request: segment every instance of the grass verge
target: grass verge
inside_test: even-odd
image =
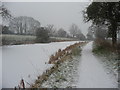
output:
[[[61,80],[63,81],[61,82],[66,81],[68,82],[68,80],[64,77],[67,76],[65,77],[70,76],[68,75],[73,73],[67,73],[67,75],[64,74],[66,74],[65,72],[68,72],[70,70],[72,70],[72,68],[70,67],[75,66],[77,65],[73,65],[71,66],[72,63],[69,62],[72,62],[76,59],[73,59],[73,57],[78,56],[80,56],[81,50],[81,46],[85,44],[87,42],[81,42],[79,43],[75,43],[74,45],[70,45],[70,46],[65,48],[65,49],[61,51],[62,50],[58,50],[54,56],[53,54],[52,60],[50,57],[49,63],[52,64],[50,63],[54,64],[54,66],[47,70],[41,75],[40,75],[33,85],[31,85],[31,88],[41,88],[41,87],[43,88],[45,83],[48,82],[49,82],[53,83],[48,85],[48,86],[51,85],[50,87],[55,88],[60,88],[60,85],[59,87]],[[57,81],[59,84],[59,86],[58,84],[57,86],[53,84],[56,83]],[[52,80],[52,77],[51,79],[52,75],[54,78],[52,82],[49,80]],[[65,73],[61,75],[63,76],[61,76],[60,72],[61,73],[63,72]],[[68,70],[67,68],[71,68],[71,69]],[[67,63],[69,64],[64,64]]]
[[[113,71],[116,76],[118,75],[117,71],[118,72],[119,69],[120,71],[119,61],[120,63],[120,54],[119,53],[120,50],[117,45],[117,48],[113,48],[111,44],[109,42],[102,40],[96,40],[93,45],[93,53],[98,57],[103,58],[100,60],[104,60],[102,61],[107,65],[105,66],[109,66],[112,71]]]

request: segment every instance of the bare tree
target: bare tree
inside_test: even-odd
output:
[[[99,24],[98,25],[92,24],[89,28],[88,30],[87,37],[88,40],[93,40],[94,38],[105,39],[109,36],[108,33],[108,26],[107,25]]]
[[[14,32],[18,34],[28,34],[35,35],[36,29],[40,27],[40,22],[36,20],[31,17],[23,16],[19,16],[21,17],[16,17],[10,21],[9,25],[9,29]]]
[[[69,30],[71,35],[72,35],[72,37],[82,40],[85,40],[86,38],[82,33],[78,26],[75,24],[73,24],[71,25]]]
[[[13,16],[9,13],[11,12],[3,5],[1,5],[0,8],[0,15],[1,15],[3,19],[9,19]]]
[[[71,25],[69,30],[71,35],[73,36],[71,37],[75,37],[77,33],[79,30],[78,26],[74,24]]]
[[[87,39],[89,40],[93,40],[94,36],[94,32],[95,32],[93,25],[92,25],[88,28]]]
[[[47,31],[48,29],[49,36],[54,36],[55,32],[55,29],[53,24],[48,24],[46,27]]]
[[[67,36],[67,32],[62,28],[61,27],[58,31],[58,36],[61,37],[66,37]]]

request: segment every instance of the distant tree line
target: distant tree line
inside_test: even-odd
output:
[[[54,26],[55,25],[49,24],[47,26],[41,27],[41,25],[39,21],[34,19],[34,18],[26,16],[13,17],[10,13],[10,11],[2,5],[0,8],[0,14],[4,20],[6,20],[10,23],[7,25],[0,25],[0,28],[2,28],[0,33],[4,34],[8,34],[23,35],[32,35],[36,36],[36,42],[47,42],[51,41],[49,39],[49,37],[59,37],[70,38],[74,38],[80,40],[85,40],[86,38],[82,33],[80,29],[79,29],[77,25],[73,24],[70,27],[68,32],[62,28],[61,28],[57,30]]]

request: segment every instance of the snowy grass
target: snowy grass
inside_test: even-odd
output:
[[[58,52],[56,52],[55,56],[52,55],[53,58],[50,58],[50,61],[48,62],[54,63],[54,66],[47,70],[40,76],[38,78],[32,86],[33,89],[33,87],[36,88],[41,87],[41,83],[42,85],[47,79],[48,81],[48,79],[52,73],[53,74],[57,69],[58,71],[58,69],[61,64],[65,65],[64,64],[65,61],[70,59],[71,61],[72,56],[76,56],[79,55],[80,56],[81,49],[80,46],[83,46],[81,45],[86,44],[84,43],[78,42],[80,43],[76,43],[67,47],[64,49],[63,50],[59,49]],[[55,58],[56,57],[58,58]],[[52,62],[51,61],[52,59]]]
[[[51,37],[53,40],[55,38],[59,40],[76,40],[74,38],[70,38],[60,37]]]
[[[52,74],[50,76],[48,80],[42,84],[40,88],[71,88],[75,87],[75,83],[77,82],[78,74],[77,70],[79,62],[79,59],[75,58],[67,60],[65,62],[61,63],[56,71]]]
[[[105,44],[100,44],[98,45],[95,41],[94,43],[93,48],[93,52],[96,56],[97,54],[97,57],[101,58],[102,62],[104,62],[104,66],[111,72],[108,73],[113,73],[116,77],[117,79],[118,75],[118,70],[120,67],[119,68],[119,63],[120,59],[118,55],[114,49],[115,48],[111,48],[113,47],[108,43],[104,42],[101,42]]]
[[[20,44],[33,43],[34,43],[34,41],[36,37],[35,36],[25,35],[10,35],[4,34],[0,36],[2,39],[2,41],[3,45],[7,45]]]
[[[71,51],[73,56],[75,56],[80,55],[81,49],[81,47],[79,46],[77,47],[72,49],[72,51]]]
[[[75,83],[76,83],[78,77],[78,73],[77,70],[81,53],[81,48],[79,47],[76,47],[72,48],[71,52],[73,53],[70,55],[69,56],[64,62],[58,63],[57,64],[58,66],[56,70],[48,77],[47,81],[43,82],[41,86],[38,82],[38,86],[37,89],[38,87],[43,88],[71,88],[75,87]]]
[[[0,42],[0,45],[3,45],[1,44],[6,45],[14,45],[27,44],[32,43],[30,44],[35,43],[36,43],[35,38],[36,40],[36,36],[28,35],[12,35],[6,34],[2,34],[1,36],[0,34],[0,38],[2,42]],[[69,41],[74,41],[77,39],[70,38],[56,37],[50,37],[50,42],[56,42]]]

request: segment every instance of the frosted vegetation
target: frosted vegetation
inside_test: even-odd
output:
[[[49,79],[41,85],[41,88],[76,88],[77,78],[78,80],[78,72],[79,74],[78,70],[78,66],[80,61],[79,58],[81,57],[74,57],[71,59],[67,60],[59,65],[59,67],[54,73],[50,75]]]
[[[30,43],[34,43],[34,41],[36,37],[34,36],[26,35],[28,36],[22,35],[12,35],[4,34],[0,36],[1,39],[2,37],[2,44],[5,45],[3,44],[7,45],[20,44],[27,43],[25,44],[32,42]]]

